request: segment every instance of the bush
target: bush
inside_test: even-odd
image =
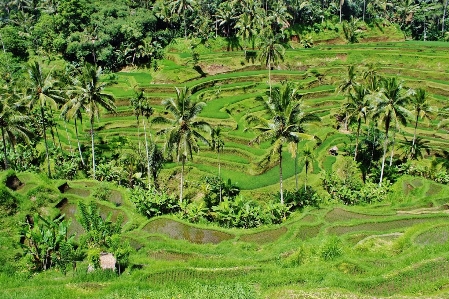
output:
[[[17,210],[19,203],[18,199],[14,196],[4,187],[3,186],[0,190],[0,215],[4,215],[9,216],[14,214]]]
[[[100,183],[100,185],[94,189],[93,194],[92,194],[94,198],[98,200],[107,201],[109,198],[112,192],[106,185],[105,183]]]
[[[308,186],[306,188],[302,187],[297,190],[293,191],[286,190],[284,194],[284,201],[286,205],[290,205],[290,210],[300,210],[307,206],[319,207],[320,199],[315,191],[312,187]]]
[[[341,240],[337,237],[336,236],[332,236],[332,237],[326,240],[321,249],[321,258],[326,261],[334,260],[336,258],[342,256],[343,252],[342,244]]]
[[[176,199],[172,196],[167,195],[165,192],[155,190],[154,188],[147,190],[139,187],[134,189],[131,195],[130,199],[135,205],[137,210],[142,214],[149,218],[165,214],[176,213],[180,208],[178,204]]]
[[[210,209],[214,206],[218,205],[220,202],[220,191],[222,200],[226,199],[233,200],[240,194],[240,188],[236,185],[232,183],[230,179],[227,180],[226,183],[220,178],[216,176],[212,177],[205,177],[204,180],[207,183],[209,192],[206,193],[204,200],[208,208]]]

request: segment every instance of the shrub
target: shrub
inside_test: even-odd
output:
[[[18,208],[19,202],[16,197],[11,194],[5,187],[1,187],[3,188],[0,188],[0,215],[3,214],[8,216],[14,214]]]
[[[107,201],[109,198],[112,192],[107,186],[105,183],[100,183],[94,190],[92,195],[93,195],[94,198],[98,200]]]
[[[153,188],[148,190],[139,187],[134,189],[131,195],[130,199],[135,205],[137,210],[142,214],[149,218],[165,214],[175,213],[175,212],[179,211],[179,206],[176,199],[172,196],[167,195],[164,191],[158,191]]]
[[[232,183],[230,179],[227,180],[226,183],[220,178],[216,176],[212,177],[205,177],[204,180],[208,186],[208,191],[205,195],[204,200],[208,208],[210,209],[214,206],[218,205],[220,202],[220,191],[222,200],[226,199],[233,200],[240,194],[240,188],[236,185]]]
[[[307,206],[319,207],[320,199],[315,191],[312,187],[308,186],[306,188],[302,187],[297,190],[293,191],[286,190],[284,194],[284,200],[286,205],[291,205],[290,210],[298,210],[302,209]]]
[[[332,237],[326,240],[321,249],[321,258],[326,261],[329,261],[341,256],[342,256],[343,252],[342,244],[341,240],[337,237],[336,236],[332,236]]]
[[[181,208],[181,210],[180,214],[181,218],[188,220],[189,222],[196,223],[207,220],[206,219],[208,210],[205,206],[204,202],[200,201],[200,202],[185,203]]]

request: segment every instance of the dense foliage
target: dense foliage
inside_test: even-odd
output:
[[[355,33],[358,29],[355,21],[360,19],[366,22],[379,25],[385,22],[392,22],[401,27],[405,35],[421,40],[441,40],[447,38],[446,29],[447,2],[431,0],[404,1],[400,0],[382,1],[355,0],[351,1],[267,1],[253,0],[220,2],[200,0],[192,1],[172,1],[168,0],[146,1],[87,1],[60,0],[56,1],[2,1],[0,12],[0,33],[3,49],[21,60],[27,60],[32,52],[50,59],[59,54],[72,63],[86,61],[115,71],[127,65],[152,64],[157,69],[156,59],[162,58],[162,49],[176,37],[185,36],[198,37],[204,42],[213,37],[221,36],[227,38],[231,44],[237,38],[243,39],[242,47],[248,44],[254,45],[255,39],[267,32],[279,33],[286,39],[299,33],[307,41],[306,31],[337,30],[335,24],[348,21],[343,28],[350,42],[358,41]]]

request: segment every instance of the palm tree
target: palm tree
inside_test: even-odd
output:
[[[180,16],[182,13],[183,21],[184,33],[184,37],[187,38],[187,26],[186,11],[194,11],[193,7],[195,6],[196,2],[195,0],[173,0],[170,4],[171,10],[171,14],[176,13]]]
[[[137,127],[138,131],[138,145],[139,155],[141,150],[140,129],[140,125],[139,118],[143,113],[142,109],[143,103],[145,99],[143,90],[139,91],[140,92],[135,91],[135,93],[134,97],[130,99],[130,103],[133,108],[133,112],[136,118]]]
[[[83,104],[83,99],[79,96],[79,92],[80,80],[77,78],[81,75],[75,71],[79,71],[79,69],[75,69],[71,74],[67,74],[69,79],[70,77],[68,89],[66,95],[68,98],[66,102],[61,109],[61,116],[65,121],[69,121],[70,119],[74,119],[75,132],[77,140],[77,144],[82,165],[85,166],[85,163],[83,158],[79,136],[78,128],[77,119],[82,123],[82,111],[84,107]]]
[[[259,144],[263,141],[270,140],[272,143],[271,151],[263,160],[269,162],[274,159],[279,161],[280,191],[281,203],[284,204],[283,191],[282,154],[283,147],[286,143],[291,142],[297,143],[301,139],[311,139],[310,135],[304,133],[303,123],[316,118],[312,117],[304,117],[302,106],[300,102],[296,100],[298,96],[297,91],[291,83],[287,83],[282,90],[276,86],[271,93],[271,90],[266,93],[267,98],[261,97],[256,98],[258,101],[262,101],[266,112],[270,115],[270,119],[268,120],[256,114],[251,114],[246,117],[247,123],[256,125],[252,128],[260,134],[250,142],[252,143],[256,142]]]
[[[222,200],[222,192],[221,173],[220,156],[220,152],[223,150],[224,146],[224,142],[222,138],[221,131],[222,128],[219,126],[216,127],[211,129],[211,149],[216,150],[217,154],[218,164],[218,174],[220,182],[220,203]]]
[[[235,29],[237,30],[237,36],[240,36],[244,42],[244,47],[246,53],[247,45],[247,40],[251,41],[254,37],[255,34],[253,26],[252,21],[249,14],[245,13],[243,13],[239,18],[235,25]]]
[[[225,1],[225,2],[220,3],[215,16],[217,20],[219,26],[225,26],[225,31],[226,37],[230,37],[230,31],[231,25],[236,17],[234,14],[234,2],[229,1]]]
[[[179,203],[182,203],[183,199],[184,171],[185,163],[188,157],[193,158],[193,152],[199,152],[199,147],[198,140],[205,144],[209,144],[209,141],[199,132],[210,132],[210,125],[204,121],[194,121],[201,112],[206,104],[203,102],[195,102],[191,100],[191,92],[185,87],[181,89],[176,88],[177,95],[176,99],[170,98],[163,101],[162,103],[171,115],[170,119],[160,116],[153,119],[152,123],[165,124],[169,126],[163,129],[158,132],[159,135],[165,135],[166,139],[165,144],[165,152],[171,153],[175,152],[176,160],[182,162]]]
[[[384,150],[382,162],[381,173],[379,184],[381,187],[385,163],[388,139],[388,135],[392,122],[396,130],[399,130],[400,124],[405,125],[410,112],[405,108],[409,101],[409,93],[403,91],[402,83],[397,80],[395,76],[390,78],[387,78],[382,81],[382,87],[380,93],[374,96],[375,104],[373,108],[373,117],[384,124],[385,132]],[[394,149],[394,137],[393,135],[392,145],[393,143],[392,154]]]
[[[425,140],[420,137],[416,137],[416,139],[412,140],[408,140],[405,136],[404,138],[405,140],[401,142],[399,146],[402,151],[403,151],[406,158],[410,157],[412,160],[416,160],[421,159],[424,157],[423,152],[430,154],[430,150],[429,141]]]
[[[153,167],[153,176],[154,184],[156,185],[157,168],[159,168],[160,162],[159,152],[154,141],[151,145],[151,160],[150,157],[150,151],[147,134],[146,123],[144,118],[142,121],[144,129],[145,144],[147,163],[148,188],[151,188],[151,183],[150,179],[151,175],[151,170]],[[144,97],[142,91],[142,95],[144,99],[141,103],[140,108],[140,114],[145,117],[148,123],[149,118],[154,112],[153,108],[149,104],[148,99]],[[151,138],[151,133],[150,136]]]
[[[427,102],[426,91],[420,88],[415,91],[411,97],[411,103],[414,109],[415,115],[416,116],[414,129],[414,133],[412,143],[412,151],[414,148],[416,138],[417,128],[419,118],[424,119],[430,120],[433,114],[433,108],[430,106],[428,100]],[[414,155],[413,151],[411,155]]]
[[[304,161],[305,167],[305,181],[304,188],[306,191],[307,185],[308,171],[311,167],[313,171],[313,163],[315,160],[315,156],[311,150],[307,147],[303,150],[302,155],[302,160]]]
[[[271,81],[271,64],[277,64],[279,60],[283,62],[285,51],[284,47],[278,43],[278,36],[269,35],[269,36],[265,38],[261,46],[261,51],[259,57],[260,62],[264,64],[268,69],[269,75],[269,79],[270,95],[272,90]]]
[[[354,118],[356,119],[357,123],[356,144],[354,156],[354,162],[357,158],[357,153],[362,119],[366,124],[366,120],[369,109],[369,103],[367,99],[369,92],[364,85],[355,85],[353,88],[353,92],[349,92],[348,95],[347,101],[344,106],[345,113],[347,118],[347,122]]]
[[[89,64],[85,64],[83,71],[75,87],[75,89],[73,101],[68,101],[66,109],[68,114],[76,119],[79,115],[82,108],[88,116],[90,123],[91,146],[92,152],[92,175],[95,180],[95,169],[96,165],[95,160],[94,135],[94,124],[95,118],[99,119],[100,111],[100,106],[110,112],[115,112],[114,96],[104,93],[104,89],[108,84],[100,81],[101,67],[96,68],[95,66]]]
[[[44,112],[46,104],[51,106],[56,107],[58,103],[62,103],[64,99],[62,98],[60,90],[56,90],[57,83],[51,76],[51,72],[45,73],[42,69],[38,62],[33,62],[35,63],[30,64],[28,70],[30,78],[29,97],[29,104],[31,107],[37,104],[39,104],[42,121],[44,141],[45,145],[46,153],[48,176],[51,177],[49,154],[48,143],[47,145],[46,124]]]
[[[357,84],[358,84],[356,80],[357,74],[356,69],[354,65],[350,65],[347,69],[347,77],[342,80],[337,88],[338,93],[339,92],[351,92]]]
[[[7,155],[7,150],[6,139],[8,139],[12,147],[14,146],[16,142],[18,137],[28,142],[30,141],[28,135],[30,134],[29,130],[24,125],[29,121],[29,117],[21,112],[26,108],[22,101],[18,101],[15,96],[15,92],[5,88],[0,90],[0,126],[3,145],[4,157],[4,163],[5,169],[9,169],[9,165]]]

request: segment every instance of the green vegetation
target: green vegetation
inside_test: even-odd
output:
[[[448,295],[449,244],[447,216],[449,174],[448,133],[448,79],[449,61],[446,26],[447,1],[244,1],[161,0],[151,1],[3,1],[0,12],[0,169],[0,298],[148,298],[419,298],[439,298]]]

